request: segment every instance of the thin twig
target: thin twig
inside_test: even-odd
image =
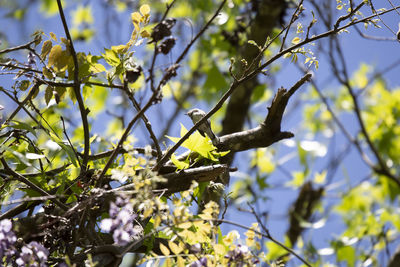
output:
[[[258,215],[255,211],[253,207],[248,203],[249,208],[250,206],[251,212],[256,219],[259,224],[263,230],[266,234],[266,237],[289,252],[290,253],[297,257],[299,259],[305,264],[310,267],[311,267],[311,265],[301,257],[292,250],[276,240],[272,237],[269,231],[261,220]],[[254,231],[251,227],[250,229]]]
[[[69,137],[68,136],[65,125],[64,119],[61,115],[60,118],[62,122],[63,130],[64,134],[67,139],[68,143],[72,150],[81,168],[83,168],[83,167],[78,156],[77,152],[73,146],[73,145]]]
[[[211,24],[218,15],[224,5],[226,1],[227,0],[223,0],[217,10],[212,17],[212,18],[208,20],[208,21],[203,27],[197,34],[189,43],[181,54],[176,61],[175,64],[178,64],[186,55],[189,50],[192,46],[197,40],[205,31]]]
[[[26,178],[22,175],[16,172],[10,168],[4,158],[0,158],[0,162],[2,163],[4,168],[6,172],[17,180],[27,185],[33,190],[34,190],[43,196],[51,197],[53,196]],[[68,210],[68,207],[57,199],[51,199],[54,203],[64,210]]]
[[[33,41],[31,41],[25,44],[14,47],[1,50],[0,51],[0,55],[2,54],[11,52],[24,49],[29,49],[32,44],[36,42],[34,39]]]
[[[24,105],[21,105],[21,101],[20,103],[18,100],[5,90],[4,91],[1,87],[0,90],[1,91],[5,94],[12,100],[22,108],[35,123],[42,129],[47,133],[48,131],[31,113]],[[57,133],[55,132],[54,132],[57,137],[58,137]],[[50,125],[49,127],[51,128]],[[47,124],[47,121],[46,122]]]
[[[41,71],[31,68],[24,66],[12,65],[14,64],[8,63],[0,63],[0,66],[12,69],[19,69],[21,70],[28,71],[40,74],[42,75],[43,74],[42,71]]]
[[[62,195],[51,195],[49,196],[31,197],[29,197],[18,199],[13,200],[0,203],[0,206],[7,205],[11,205],[19,203],[29,202],[34,201],[44,201],[58,198],[62,198],[66,196]]]
[[[399,16],[400,15],[400,11],[399,13],[398,8],[395,7],[391,0],[388,0],[388,1],[392,7],[393,9],[394,7],[396,12]]]
[[[25,178],[31,178],[44,175],[47,176],[54,176],[59,173],[65,170],[70,164],[66,164],[68,165],[61,166],[61,167],[50,170],[49,171],[41,172],[25,173],[23,174]],[[5,174],[7,173],[3,170],[0,170],[0,174]]]
[[[84,152],[81,172],[86,171],[88,161],[88,157],[90,150],[90,136],[88,120],[87,116],[89,111],[85,108],[80,90],[81,83],[79,79],[79,66],[77,57],[76,53],[66,20],[63,9],[62,5],[61,0],[57,0],[57,3],[61,20],[63,25],[66,36],[69,42],[68,46],[70,49],[74,64],[74,85],[73,87],[76,99],[78,103],[79,108],[83,126],[84,136]]]
[[[89,160],[92,161],[102,159],[111,156],[113,150],[111,150],[109,151],[102,152],[95,154],[89,155]],[[138,147],[140,148],[136,147],[138,148],[134,148],[128,151],[122,149],[118,152],[121,153],[136,152],[142,154],[146,154],[146,148]],[[156,157],[157,155],[157,151],[153,149],[150,152],[152,156]],[[78,152],[78,154],[81,158],[83,155],[83,154]]]
[[[156,136],[155,135],[150,122],[145,114],[143,112],[143,114],[141,117],[144,123],[146,128],[149,133],[150,137],[153,141],[154,144],[156,148],[157,154],[157,160],[159,160],[161,158],[162,154],[162,152]],[[136,100],[131,92],[129,91],[127,82],[124,82],[124,91],[128,96],[136,110],[139,111],[141,109],[139,104]]]
[[[397,38],[395,37],[390,37],[374,36],[368,35],[364,33],[356,26],[354,27],[358,34],[362,37],[366,39],[377,41],[397,41]]]
[[[286,39],[293,23],[297,20],[299,15],[301,14],[302,10],[300,9],[302,6],[304,0],[301,0],[297,6],[295,11],[294,11],[292,16],[291,17],[290,21],[287,27],[286,26],[286,31],[281,44],[280,51],[282,51],[284,47]]]
[[[8,124],[17,114],[21,109],[21,108],[25,106],[25,105],[37,92],[38,89],[39,91],[39,85],[40,87],[41,83],[37,81],[34,81],[34,83],[29,92],[22,102],[18,102],[18,106],[13,112],[7,119],[3,124]]]
[[[159,53],[158,54],[158,49],[157,42],[155,42],[153,56],[151,64],[149,71],[150,87],[153,92],[156,90],[154,86],[154,70],[156,59]],[[175,0],[173,0],[169,5],[167,2],[166,7],[166,9],[160,21],[162,22],[167,16],[168,13],[175,2]]]
[[[400,188],[400,179],[391,173],[389,169],[384,161],[382,157],[373,143],[367,130],[363,118],[362,120],[361,111],[357,97],[351,85],[350,84],[349,80],[348,72],[346,68],[345,60],[340,44],[336,38],[335,43],[335,48],[339,57],[339,59],[342,63],[344,79],[337,75],[339,82],[343,84],[351,97],[353,104],[353,110],[355,114],[360,127],[362,133],[370,149],[378,162],[379,167],[373,166],[374,171],[384,175],[396,183]],[[337,69],[336,67],[336,63],[335,61],[331,63],[333,63],[333,67]]]
[[[207,219],[208,221],[212,221],[225,223],[228,224],[244,229],[251,231],[253,231],[255,234],[260,235],[266,238],[267,238],[277,245],[281,247],[291,254],[295,256],[297,258],[307,266],[312,267],[310,263],[309,263],[299,255],[293,250],[277,240],[271,236],[271,235],[268,230],[269,229],[263,229],[264,231],[267,230],[265,234],[252,228],[242,225],[238,223],[226,220],[214,219]]]
[[[369,0],[369,1],[371,8],[372,12],[378,17],[381,22],[390,32],[396,36],[397,35],[396,32],[395,32],[384,22],[379,13],[377,13],[376,9],[375,9],[371,0]],[[396,7],[392,6],[395,11],[396,9],[396,12],[398,7]]]
[[[334,29],[337,29],[342,21],[343,21],[353,16],[365,3],[363,0],[354,10],[353,8],[350,10],[352,11],[347,14],[343,16],[339,17],[339,18],[336,22],[334,26]]]

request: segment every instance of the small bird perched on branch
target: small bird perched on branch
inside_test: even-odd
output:
[[[213,145],[217,145],[219,143],[219,139],[213,132],[211,128],[210,120],[208,119],[199,126],[197,130],[199,131],[201,135],[205,137],[206,134],[211,140],[213,144]],[[195,124],[203,118],[206,114],[203,110],[195,108],[190,110],[186,113],[191,119],[193,123],[194,124]]]

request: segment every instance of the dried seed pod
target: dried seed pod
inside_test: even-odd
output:
[[[170,36],[164,40],[158,48],[158,51],[164,54],[168,54],[170,51],[174,46],[176,42],[176,38]]]

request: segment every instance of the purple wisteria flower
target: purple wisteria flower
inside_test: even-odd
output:
[[[104,219],[101,222],[100,228],[106,232],[112,232],[114,241],[117,245],[124,246],[131,242],[134,238],[140,234],[140,231],[134,227],[134,222],[137,216],[138,215],[134,213],[132,204],[128,200],[121,197],[117,197],[116,201],[110,204],[110,211],[109,209],[110,218]]]
[[[43,267],[47,266],[46,263],[49,252],[44,246],[39,243],[35,241],[33,241],[28,244],[23,246],[20,253],[19,257],[16,261],[17,266]]]
[[[31,66],[36,64],[35,55],[31,52],[29,52],[27,56],[28,61],[28,65],[29,65]]]
[[[209,266],[207,264],[207,258],[205,257],[203,257],[198,260],[194,262],[189,266],[191,267],[205,267]]]
[[[226,256],[225,254],[225,258],[228,258],[229,260],[228,266],[231,266],[233,262],[234,264],[235,262],[235,266],[242,267],[240,266],[244,266],[244,260],[245,256],[249,254],[249,250],[247,246],[243,246],[239,244],[236,248],[228,252]]]
[[[12,230],[12,223],[9,219],[5,219],[0,221],[0,261],[5,255],[6,257],[6,262],[9,262],[10,257],[14,255],[15,254],[15,250],[14,246],[13,246],[17,239],[16,236]]]

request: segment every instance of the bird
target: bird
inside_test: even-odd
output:
[[[205,137],[207,135],[211,140],[213,144],[213,145],[217,145],[219,143],[219,139],[213,132],[211,128],[211,124],[209,119],[208,119],[199,126],[197,130],[198,130],[201,135]],[[194,124],[195,124],[203,118],[206,114],[203,110],[196,108],[190,110],[185,114],[189,116],[193,123]]]

